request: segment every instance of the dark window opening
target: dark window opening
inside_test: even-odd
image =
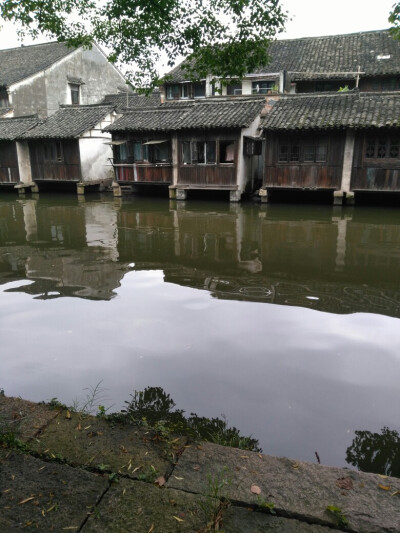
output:
[[[364,151],[365,158],[373,158],[380,159],[389,158],[398,159],[400,156],[400,139],[396,138],[386,138],[382,137],[380,138],[370,138],[366,139],[365,148],[365,153]]]
[[[242,85],[241,83],[237,83],[235,84],[231,84],[227,85],[227,95],[241,95],[242,93]]]
[[[205,81],[203,82],[197,82],[193,84],[194,99],[195,98],[200,98],[205,97],[206,93],[206,85]]]
[[[7,90],[4,88],[5,89],[0,89],[0,108],[10,107],[9,106],[9,98]]]
[[[233,141],[220,141],[219,143],[220,157],[220,163],[233,163],[235,159],[235,145]]]
[[[296,140],[290,142],[284,142],[278,146],[278,162],[283,163],[296,163],[300,162],[309,163],[323,163],[327,161],[328,148],[326,144],[321,142],[307,143],[303,144]]]
[[[61,142],[49,142],[44,145],[44,160],[48,162],[63,162],[63,155],[62,146]]]

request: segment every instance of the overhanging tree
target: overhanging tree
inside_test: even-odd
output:
[[[391,33],[395,38],[400,39],[400,2],[397,3],[396,3],[392,6],[392,10],[389,15],[389,22],[393,25],[391,29]]]
[[[128,66],[127,77],[135,87],[154,87],[159,85],[158,67],[162,58],[170,68],[182,57],[188,57],[188,74],[193,78],[203,78],[209,73],[222,78],[230,77],[240,78],[268,63],[268,43],[282,30],[287,17],[278,0],[60,0],[0,0],[0,17],[18,24],[20,34],[37,37],[40,33],[64,42],[71,46],[89,46],[95,41],[110,50],[109,59],[112,63]]]

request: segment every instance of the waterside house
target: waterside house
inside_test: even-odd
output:
[[[352,202],[356,193],[400,193],[400,93],[375,93],[345,92],[325,94],[282,96],[272,107],[271,111],[262,119],[261,128],[265,135],[266,146],[264,179],[260,194],[264,201],[281,191],[322,191],[334,193],[335,203]]]
[[[108,61],[106,56],[98,46],[94,43],[91,49],[77,48],[68,48],[65,43],[52,42],[43,44],[0,50],[0,114],[6,113],[13,116],[19,116],[37,114],[42,118],[49,116],[58,111],[60,105],[72,104],[77,105],[81,104],[86,105],[99,103],[106,94],[117,92],[120,86],[128,89],[123,75]]]
[[[336,91],[346,87],[350,90],[356,88],[363,92],[400,91],[400,42],[392,38],[388,29],[348,34],[273,41],[269,47],[270,62],[266,66],[246,75],[242,81],[234,80],[216,80],[212,73],[205,79],[192,83],[185,72],[185,60],[168,74],[168,80],[163,88],[166,100],[183,100],[221,96],[235,97],[243,95],[310,93],[319,92]]]
[[[84,192],[84,188],[88,186],[95,186],[101,188],[112,182],[112,168],[108,159],[112,157],[111,143],[111,135],[102,131],[113,122],[116,116],[113,105],[94,105],[92,106],[63,106],[58,112],[20,136],[17,140],[26,142],[29,148],[31,171],[31,176],[20,176],[24,186],[33,186],[35,191],[42,187],[54,183],[72,184],[77,188],[78,194]]]
[[[38,124],[39,120],[35,117],[24,117],[20,118],[0,118],[0,189],[6,187],[14,187],[21,181],[25,180],[31,183],[31,178],[29,154],[29,150],[26,142],[22,141],[16,141],[26,132]]]
[[[115,182],[115,194],[121,194],[121,186],[136,189],[148,185],[169,188],[171,198],[185,199],[189,192],[203,190],[224,191],[229,193],[230,201],[239,201],[246,187],[252,188],[252,183],[256,177],[257,165],[252,164],[252,156],[261,155],[261,149],[257,153],[247,147],[253,146],[260,120],[260,115],[265,105],[264,97],[232,101],[188,101],[185,105],[163,104],[157,107],[126,113],[106,129],[113,134]]]

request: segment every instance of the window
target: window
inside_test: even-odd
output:
[[[168,100],[175,100],[180,98],[180,86],[177,84],[173,84],[175,85],[168,85],[166,88],[166,96]]]
[[[140,163],[144,162],[157,163],[169,163],[171,158],[170,153],[170,142],[167,140],[151,140],[147,141],[143,140],[133,140],[117,147],[119,151],[117,155],[121,161],[125,161],[129,163]]]
[[[327,144],[322,141],[310,142],[304,142],[294,139],[293,140],[282,142],[278,148],[278,163],[323,163],[327,161],[328,149]]]
[[[69,85],[70,87],[71,99],[71,103],[75,105],[78,105],[80,102],[80,85],[78,84],[74,84],[70,83]]]
[[[278,161],[281,162],[298,162],[300,159],[300,148],[298,144],[294,143],[292,144],[283,144],[279,146]]]
[[[216,141],[183,141],[181,144],[181,160],[182,164],[216,164]]]
[[[395,137],[391,138],[379,137],[381,138],[367,138],[365,144],[365,150],[364,154],[366,159],[372,158],[379,159],[390,158],[394,158],[398,159],[400,155],[400,139]]]
[[[62,146],[61,142],[49,142],[44,145],[44,160],[48,162],[63,162],[63,155]]]
[[[265,80],[261,81],[256,81],[252,82],[252,94],[267,94],[271,91],[272,91],[275,85],[274,81],[268,81]]]
[[[202,164],[212,164],[216,163],[216,141],[202,141],[195,143],[196,150],[193,152],[197,153],[197,163]]]
[[[0,108],[9,107],[9,99],[7,90],[4,88],[0,88]]]
[[[237,83],[235,84],[231,84],[227,85],[227,95],[241,95],[242,93],[242,85],[241,83]]]
[[[206,83],[204,82],[197,82],[193,84],[193,88],[194,98],[200,98],[205,97],[206,89]]]
[[[219,156],[220,163],[233,163],[235,159],[235,145],[234,141],[228,140],[230,141],[220,141],[219,144],[220,158]]]
[[[383,79],[376,78],[371,81],[371,89],[369,90],[376,91],[395,91],[399,90],[400,87],[399,78],[393,77],[388,77],[386,78],[381,78]]]
[[[182,163],[185,164],[190,164],[191,162],[191,145],[190,141],[183,141],[182,144]]]

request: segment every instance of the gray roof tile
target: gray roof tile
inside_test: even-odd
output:
[[[351,73],[357,71],[358,65],[366,77],[381,75],[387,75],[400,74],[400,42],[392,38],[388,29],[379,31],[363,32],[351,34],[273,41],[269,46],[270,63],[265,67],[251,74],[261,74],[275,73],[285,70],[291,73],[291,79],[295,81],[304,80],[321,80],[329,78],[345,79],[354,78]],[[169,73],[168,83],[181,82],[188,78],[183,71],[184,61]],[[331,73],[343,73],[334,75]]]
[[[352,127],[356,129],[394,127],[400,127],[400,93],[388,93],[384,94],[351,92],[320,95],[306,96],[301,95],[283,96],[273,105],[272,109],[263,119],[260,127],[268,131],[287,131],[336,129]]]
[[[37,117],[22,117],[18,118],[6,118],[0,119],[0,140],[2,141],[6,140],[11,141],[19,137],[30,129],[34,127],[39,121]]]
[[[8,87],[13,84],[44,70],[59,60],[73,52],[75,48],[68,48],[65,43],[55,42],[30,46],[23,46],[16,48],[0,50],[0,86]]]
[[[240,100],[217,100],[187,101],[185,105],[171,105],[167,103],[154,108],[127,113],[106,129],[109,131],[127,131],[148,132],[177,131],[195,129],[242,128],[250,125],[253,120],[260,114],[265,105],[265,98],[253,98]]]
[[[110,94],[105,96],[103,100],[103,104],[111,104],[116,106],[116,110],[118,113],[127,112],[134,109],[139,109],[157,106],[161,103],[160,93],[159,91],[155,91],[148,96],[142,95],[126,93]]]
[[[86,131],[88,131],[101,121],[104,117],[115,108],[110,105],[95,105],[91,106],[62,106],[58,112],[51,116],[21,137],[24,139],[41,139],[52,138],[57,139],[72,138],[76,138]]]

